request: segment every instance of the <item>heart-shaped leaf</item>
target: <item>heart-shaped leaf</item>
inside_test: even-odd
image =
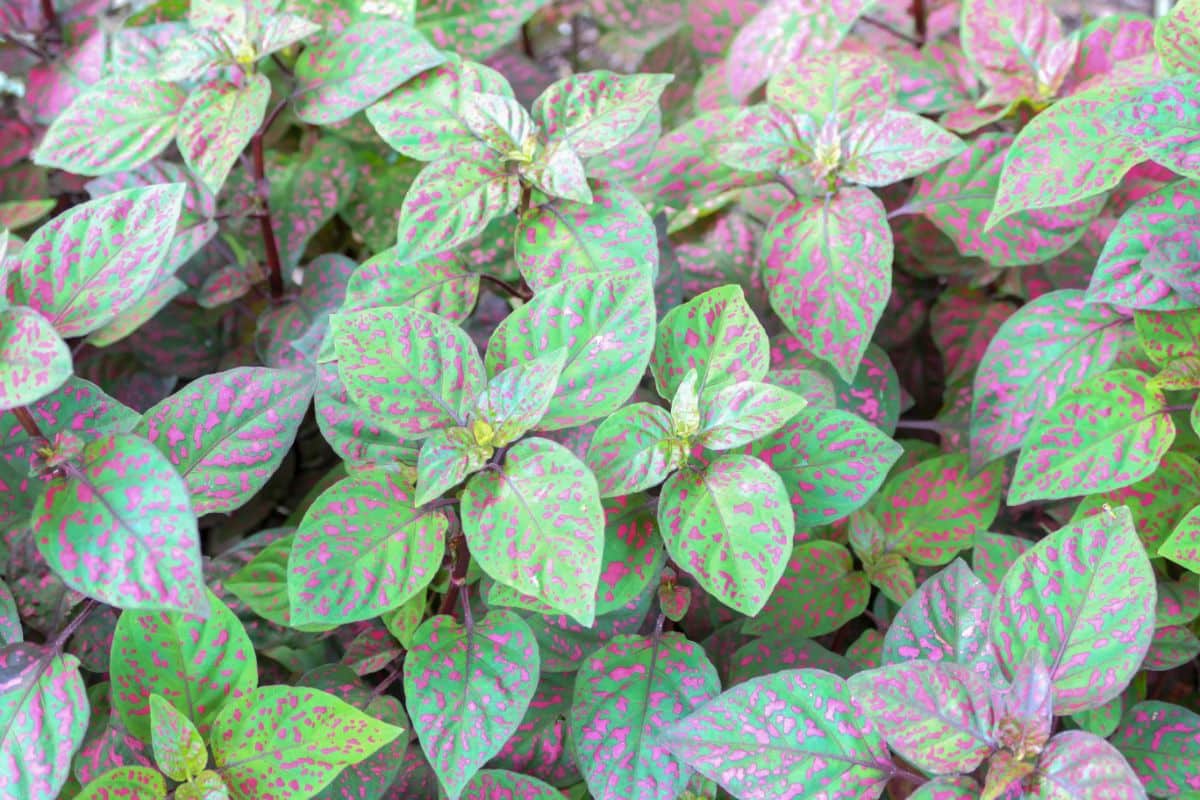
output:
[[[214,195],[221,189],[230,170],[264,119],[271,90],[270,81],[262,74],[251,74],[242,87],[225,81],[212,81],[194,90],[179,112],[179,127],[176,137],[184,162]]]
[[[780,478],[766,464],[751,456],[724,453],[702,469],[675,472],[664,484],[659,503],[658,524],[670,556],[720,602],[752,617],[762,609],[786,569],[795,525],[787,504],[787,493]]]
[[[354,401],[386,419],[389,427],[406,438],[416,439],[428,436],[433,430],[463,424],[467,408],[484,387],[484,369],[474,345],[462,329],[437,316],[400,306],[337,314],[331,317],[330,325],[341,378]]]
[[[852,697],[845,683],[834,675],[815,669],[794,669],[762,677],[739,684],[660,734],[659,741],[694,769],[717,782],[734,796],[746,800],[766,800],[780,796],[780,791],[802,796],[821,796],[836,800],[872,800],[880,796],[893,770],[883,736]],[[793,724],[777,725],[775,720],[791,719]]]
[[[59,388],[72,374],[72,360],[69,348],[48,320],[33,309],[18,306],[0,309],[0,412],[32,404]]]
[[[1200,791],[1200,715],[1180,706],[1158,701],[1144,701],[1132,707],[1126,714],[1111,740],[1121,754],[1126,758],[1149,794],[1165,797],[1186,796],[1189,792]]]
[[[540,663],[537,644],[529,627],[517,614],[506,610],[496,610],[466,628],[444,614],[429,619],[417,632],[404,663],[404,685],[410,714],[423,751],[428,756],[449,798],[456,800],[478,770],[501,750],[524,716],[537,684]]]
[[[213,723],[210,739],[214,762],[230,787],[232,800],[256,800],[261,796],[259,787],[268,787],[279,800],[288,800],[312,797],[333,780],[344,767],[361,762],[398,737],[403,729],[380,721],[328,693],[315,689],[286,686],[269,686],[256,689],[227,705]]]
[[[130,733],[147,742],[152,740],[151,695],[158,695],[174,706],[203,734],[207,733],[221,709],[231,701],[253,690],[258,685],[258,673],[254,647],[240,621],[221,600],[208,592],[209,614],[207,618],[176,612],[154,612],[124,611],[117,621],[109,667],[113,686],[113,706]]]
[[[891,293],[892,239],[882,202],[869,189],[847,186],[828,199],[796,200],[774,215],[763,236],[761,250],[770,303],[790,331],[811,354],[833,365],[844,380],[850,381],[857,370]]]
[[[311,377],[302,373],[255,367],[243,367],[202,377],[148,410],[135,430],[159,447],[187,482],[194,512],[198,515],[213,512],[230,512],[245,504],[267,483],[291,448],[316,386]]]
[[[972,772],[989,756],[996,745],[992,733],[993,725],[990,686],[985,679],[961,664],[917,660],[857,673],[846,682],[850,693],[876,725],[892,749],[920,770],[937,775],[953,775]]]
[[[1055,499],[1120,488],[1152,475],[1175,438],[1175,427],[1162,394],[1144,373],[1133,370],[1114,370],[1087,380],[1061,397],[1054,407],[1032,423],[1022,448],[1007,500],[1011,506],[1036,500]]]
[[[555,392],[536,429],[553,431],[574,426],[615,413],[629,399],[643,375],[649,355],[654,319],[653,295],[647,281],[632,275],[587,275],[562,282],[538,292],[532,300],[506,317],[496,328],[489,340],[485,361],[491,375],[531,361],[552,350],[565,347],[567,355]]]
[[[108,434],[83,446],[78,464],[45,484],[31,520],[37,545],[49,565],[73,588],[118,608],[139,609],[174,609],[204,613],[205,605],[197,523],[189,501],[187,486],[170,463],[149,441],[131,434]]]
[[[538,599],[588,625],[593,621],[603,545],[604,518],[594,476],[581,461],[562,446],[546,439],[532,438],[518,442],[508,450],[501,468],[478,473],[468,482],[461,506],[463,526],[471,552],[485,572],[500,582]]]
[[[1032,422],[1055,405],[1064,392],[1109,368],[1134,335],[1131,322],[1109,306],[1086,304],[1082,291],[1062,290],[1042,295],[1013,314],[1001,327],[986,350],[975,377],[971,416],[970,448],[974,470],[1020,447]]]
[[[296,113],[300,119],[311,124],[326,125],[343,120],[364,109],[396,87],[423,71],[441,64],[445,58],[414,27],[404,22],[376,17],[352,24],[339,32],[326,35],[305,47],[295,66],[297,85],[294,93]]]
[[[63,338],[82,336],[103,326],[140,298],[154,281],[176,228],[185,188],[182,184],[167,184],[116,192],[74,207],[35,231],[18,255],[8,289],[15,304],[30,306],[47,318]]]
[[[1032,651],[1051,669],[1055,715],[1068,715],[1099,706],[1121,693],[1137,670],[1150,644],[1154,626],[1155,587],[1150,563],[1136,535],[1128,509],[1122,506],[1111,514],[1100,515],[1063,528],[1038,542],[1021,556],[1005,576],[997,595],[988,633],[1001,666],[1009,676]]]
[[[360,472],[341,480],[321,493],[306,512],[296,533],[288,563],[288,590],[292,625],[343,623],[371,619],[404,603],[431,583],[443,559],[448,522],[444,512],[421,513],[413,504],[413,490],[393,473],[379,469]]]
[[[35,163],[84,175],[101,175],[135,168],[155,156],[167,146],[175,134],[178,116],[187,96],[184,90],[173,84],[157,80],[113,78],[92,87],[56,117],[33,155]]]
[[[656,637],[620,636],[588,656],[579,671],[569,720],[580,767],[595,800],[625,800],[634,796],[642,800],[674,800],[685,787],[690,771],[668,748],[664,730],[717,695],[720,689],[719,676],[701,648],[675,632]]]
[[[0,783],[17,798],[56,797],[70,775],[72,757],[79,748],[88,729],[89,705],[77,658],[29,643],[13,643],[0,649],[0,744]]]

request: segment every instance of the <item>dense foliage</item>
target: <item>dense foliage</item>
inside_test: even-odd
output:
[[[1183,0],[1157,19],[1127,13],[1066,20],[1042,0],[328,0],[0,0],[0,795],[25,800],[354,800],[914,798],[920,800],[1200,797],[1200,0]]]

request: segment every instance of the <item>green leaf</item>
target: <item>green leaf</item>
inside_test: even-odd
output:
[[[32,404],[59,388],[72,375],[72,360],[69,348],[48,320],[33,309],[16,306],[0,309],[0,412]]]
[[[529,285],[538,292],[568,279],[595,273],[631,272],[651,278],[657,273],[659,252],[656,232],[651,217],[635,196],[620,184],[596,181],[592,185],[592,202],[584,203],[555,199],[529,209],[519,218],[515,242],[516,262]]]
[[[162,774],[149,767],[129,765],[119,767],[106,772],[87,784],[79,794],[75,795],[76,800],[110,800],[110,798],[121,798],[125,800],[165,800],[168,796],[167,786]],[[181,795],[177,795],[182,800],[187,800]]]
[[[674,79],[672,75],[658,74],[621,75],[604,70],[573,74],[549,86],[532,105],[533,119],[541,126],[548,141],[566,140],[581,158],[586,159],[609,151],[637,132],[648,114],[655,108],[664,89]]]
[[[201,377],[148,410],[134,431],[154,443],[168,458],[188,485],[195,514],[233,511],[251,500],[275,473],[292,446],[314,392],[315,382],[307,374],[257,367],[242,367]]]
[[[411,158],[423,161],[434,161],[441,158],[469,156],[479,150],[479,140],[467,125],[464,112],[468,99],[475,93],[483,92],[511,96],[513,91],[505,78],[487,66],[463,59],[452,53],[445,53],[445,62],[409,81],[366,111],[366,116],[382,139],[392,148]]]
[[[1200,9],[1200,3],[1195,0],[1180,0],[1173,5],[1168,14],[1158,19],[1154,30],[1154,46],[1164,65],[1171,71],[1189,73],[1200,73]]]
[[[234,796],[229,787],[218,773],[212,770],[205,770],[189,782],[176,787],[174,796],[175,800],[227,800]]]
[[[690,771],[677,756],[663,748],[663,729],[699,708],[719,693],[720,681],[717,672],[700,647],[676,632],[656,637],[620,636],[590,654],[578,672],[569,720],[579,763],[595,800],[675,800],[686,784]]]
[[[416,310],[438,315],[452,321],[462,321],[470,315],[477,301],[479,290],[479,274],[469,271],[469,256],[448,253],[415,262],[406,262],[402,256],[403,248],[396,246],[383,251],[365,262],[354,271],[348,282],[342,310],[346,312],[393,305],[410,306]],[[389,209],[390,220],[394,209]],[[389,231],[389,239],[395,236]]]
[[[1179,312],[1159,311],[1135,311],[1134,316],[1134,325],[1142,350],[1155,365],[1163,366],[1177,359],[1200,356],[1200,311],[1188,310]]]
[[[866,607],[871,592],[865,573],[853,569],[853,560],[850,551],[842,544],[819,540],[797,544],[792,551],[782,576],[763,608],[752,618],[742,624],[743,632],[756,635],[773,634],[782,637],[814,637],[834,631],[861,614]]]
[[[183,89],[165,81],[113,78],[92,87],[77,98],[55,119],[33,155],[34,163],[92,177],[132,169],[158,155],[174,137],[179,113],[187,95]]]
[[[965,149],[963,142],[934,122],[911,112],[889,108],[881,114],[858,122],[847,131],[846,160],[840,175],[843,179],[863,186],[882,187],[916,176],[957,155]]]
[[[0,782],[14,798],[55,798],[70,775],[72,757],[81,745],[88,728],[89,705],[78,659],[29,643],[13,643],[0,649],[0,754]]]
[[[587,463],[598,483],[600,496],[606,498],[626,495],[657,486],[686,462],[687,452],[677,445],[671,415],[661,407],[646,403],[636,403],[624,407],[603,420],[596,429],[587,452]]]
[[[438,429],[421,443],[417,464],[416,505],[423,505],[440,496],[483,467],[495,450],[490,444],[485,446],[480,445],[470,429],[463,427]]]
[[[1197,777],[1200,773],[1200,729],[1200,715],[1180,706],[1158,701],[1144,701],[1130,708],[1110,740],[1128,761],[1141,780],[1146,791],[1157,797],[1188,797],[1200,788]]]
[[[918,565],[939,565],[947,563],[960,551],[971,546],[974,536],[988,530],[1000,507],[1003,464],[997,463],[971,476],[967,454],[951,454],[925,461],[892,477],[871,504],[884,528],[890,545]]]
[[[408,23],[377,17],[349,25],[339,32],[327,34],[305,48],[295,66],[296,85],[294,102],[297,116],[305,122],[324,126],[341,121],[366,108],[396,87],[427,69],[438,66],[445,60],[442,54],[429,43],[424,36]]]
[[[537,427],[556,394],[556,388],[566,362],[567,350],[563,347],[544,350],[536,358],[507,368],[492,378],[475,402],[471,415],[476,430],[480,430],[480,423],[486,424],[487,440],[478,443],[499,447],[512,443],[528,431]]]
[[[566,141],[556,141],[549,144],[534,156],[531,162],[519,164],[518,173],[523,180],[548,197],[588,205],[592,203],[593,197],[588,181],[584,161]]]
[[[964,665],[924,660],[915,660],[858,673],[846,681],[850,692],[887,740],[889,746],[908,762],[925,772],[937,775],[953,775],[971,773],[985,761],[997,744],[994,739],[991,688],[987,681]]]
[[[761,381],[766,375],[770,354],[765,330],[746,301],[743,290],[737,286],[724,286],[704,293],[667,313],[660,322],[649,364],[659,395],[664,398],[672,398],[688,370],[695,369],[699,372],[699,392],[704,393],[741,381]]]
[[[522,800],[560,800],[563,796],[561,792],[550,785],[534,777],[504,770],[491,769],[479,771],[464,789],[461,796],[462,800],[495,800],[500,797],[510,797]]]
[[[533,438],[520,441],[508,450],[501,468],[476,474],[468,483],[461,504],[462,523],[471,552],[485,572],[498,581],[542,601],[588,626],[593,623],[603,544],[604,519],[595,479],[585,465],[567,449],[547,439]]]
[[[176,136],[178,146],[186,164],[208,189],[215,194],[220,190],[232,167],[264,119],[271,91],[270,81],[262,74],[251,74],[242,86],[219,80],[209,82],[192,91],[179,113],[179,129]]]
[[[455,248],[480,235],[492,220],[515,210],[520,200],[521,188],[519,179],[499,163],[463,158],[445,158],[425,167],[412,184],[400,212],[398,240],[403,259],[408,262],[433,256]]]
[[[432,0],[419,3],[417,25],[440,47],[457,52],[465,56],[481,60],[493,55],[516,37],[524,23],[543,7],[545,0],[508,0],[498,3],[487,0]]]
[[[899,663],[921,659],[939,662],[951,662],[971,666],[977,672],[990,672],[993,661],[988,643],[988,624],[994,596],[962,560],[956,559],[947,567],[925,581],[911,598],[906,601],[896,615],[884,639],[882,656],[885,663]]]
[[[1195,573],[1200,573],[1200,506],[1196,506],[1187,513],[1157,550],[1157,554],[1174,562]]]
[[[802,528],[831,523],[862,507],[877,490],[903,452],[900,445],[855,414],[839,410],[810,407],[775,432],[751,444],[746,452],[764,461],[780,476],[789,495],[796,526]]]
[[[161,771],[174,781],[186,781],[199,774],[207,766],[208,756],[203,739],[193,723],[172,704],[157,694],[151,694],[150,701],[151,734],[155,763]]]
[[[538,646],[527,623],[515,613],[497,609],[467,628],[444,614],[429,619],[417,632],[404,663],[404,684],[409,710],[421,745],[451,800],[456,800],[477,771],[499,752],[520,725],[537,686],[540,664]]]
[[[209,616],[205,618],[177,612],[123,612],[117,620],[109,666],[113,688],[112,705],[130,734],[151,743],[153,730],[150,697],[157,694],[174,706],[204,735],[223,706],[257,686],[258,673],[254,647],[240,621],[218,597],[208,592]]]
[[[167,459],[148,441],[135,435],[110,433],[85,445],[77,461],[64,474],[45,483],[31,522],[39,550],[53,570],[72,588],[120,609],[174,609],[202,612],[205,606],[197,521],[189,503],[187,486]]]
[[[748,444],[774,432],[803,410],[808,403],[804,398],[787,390],[771,384],[754,381],[742,381],[710,392],[700,400],[702,415],[696,442],[711,450],[729,450]]]
[[[1200,123],[1196,123],[1200,109],[1200,98],[1195,75],[1185,75],[1175,78],[1168,78],[1133,88],[1106,112],[1106,119],[1128,144],[1138,148],[1143,157],[1186,177],[1200,180]]]
[[[671,557],[719,601],[751,617],[762,609],[786,569],[795,528],[782,481],[766,464],[748,455],[722,454],[702,469],[678,471],[663,484],[658,513],[659,527]]]
[[[537,127],[527,111],[510,93],[470,92],[463,97],[459,113],[463,122],[474,137],[506,160],[525,160],[529,158],[538,141]]]
[[[1032,653],[1050,668],[1054,714],[1067,715],[1103,705],[1124,690],[1137,671],[1149,647],[1154,630],[1155,584],[1150,562],[1137,538],[1128,509],[1122,506],[1110,514],[1099,515],[1064,528],[1043,539],[1019,557],[1005,577],[996,598],[989,634],[999,662],[1008,676]]]
[[[235,800],[258,800],[262,797],[260,787],[269,787],[277,800],[307,800],[319,792],[344,768],[362,761],[399,736],[403,729],[379,721],[330,694],[320,690],[285,686],[270,686],[257,689],[227,705],[214,722],[210,742],[215,763],[223,775]]]
[[[224,588],[244,604],[255,614],[278,625],[290,626],[290,603],[288,595],[288,561],[295,534],[284,536],[268,544],[243,567],[224,580]]]
[[[466,410],[484,387],[484,368],[473,343],[462,329],[439,317],[405,307],[388,307],[333,315],[330,322],[331,334],[338,359],[339,373],[352,399],[375,414],[381,414],[391,429],[406,439],[425,438],[437,429],[466,424]]]
[[[39,228],[28,240],[17,257],[8,288],[14,304],[30,306],[47,318],[63,338],[79,337],[107,324],[139,299],[157,278],[159,267],[165,257],[179,218],[185,185],[175,183],[119,191],[76,206]]]
[[[1120,488],[1152,475],[1175,438],[1175,427],[1161,391],[1151,386],[1149,376],[1134,370],[1114,370],[1090,379],[1061,397],[1054,407],[1033,422],[1023,445],[1008,496],[1010,506],[1038,500],[1059,499]]]
[[[778,313],[791,333],[815,356],[833,365],[844,381],[852,381],[891,293],[892,238],[883,204],[869,189],[847,186],[828,199],[795,200],[771,218],[761,244],[764,275],[772,308]]]
[[[518,365],[527,364],[551,350],[566,348],[566,359],[553,396],[536,429],[555,430],[576,426],[614,413],[626,403],[639,384],[649,358],[655,316],[653,295],[648,282],[635,275],[584,275],[538,291],[533,300],[507,316],[492,333],[484,359],[490,374],[500,374]]]
[[[345,623],[370,619],[399,606],[424,589],[433,579],[443,560],[448,521],[443,511],[421,513],[413,504],[413,489],[384,468],[354,473],[325,490],[307,511],[297,530],[288,562],[288,592],[290,600],[290,625]]]
[[[700,773],[715,780],[736,798],[775,798],[787,793],[797,797],[826,797],[832,800],[872,800],[879,797],[894,770],[883,736],[852,697],[843,679],[818,669],[793,669],[749,680],[721,694],[718,698],[660,733],[657,741]],[[785,719],[793,721],[786,726],[775,723]]]

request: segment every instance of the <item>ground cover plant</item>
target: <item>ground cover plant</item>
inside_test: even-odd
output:
[[[1200,798],[1200,1],[1183,0],[1155,15],[1027,0],[280,0],[0,0],[0,795],[37,800],[354,800],[914,798],[918,800]]]

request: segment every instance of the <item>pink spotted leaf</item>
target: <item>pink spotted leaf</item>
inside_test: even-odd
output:
[[[1189,664],[1200,655],[1200,638],[1187,626],[1168,625],[1156,629],[1149,649],[1142,665],[1143,669],[1149,671],[1168,671]]]
[[[561,793],[552,786],[535,777],[510,771],[489,769],[479,771],[463,790],[461,800],[493,800],[499,797],[509,797],[513,800],[559,800]]]
[[[255,367],[243,367],[202,377],[147,411],[134,432],[147,438],[162,450],[187,483],[195,514],[232,511],[249,501],[271,478],[290,449],[314,391],[314,381],[302,373]]]
[[[662,92],[673,79],[671,75],[659,74],[620,75],[606,70],[597,70],[573,75],[553,84],[545,90],[533,104],[532,115],[549,141],[566,140],[581,158],[587,159],[611,150],[638,131],[646,117],[657,105]]]
[[[565,448],[544,438],[522,439],[507,451],[502,469],[480,472],[469,480],[462,503],[463,528],[472,553],[484,571],[499,582],[534,597],[588,625],[595,617],[595,599],[601,565],[604,519],[595,479],[585,465]]]
[[[622,496],[654,487],[666,480],[671,473],[682,466],[687,454],[677,443],[670,414],[661,407],[647,403],[636,403],[621,408],[603,420],[597,428],[587,452],[587,464],[596,477],[600,496],[605,498]]]
[[[873,800],[881,795],[894,770],[883,735],[853,698],[844,680],[826,672],[808,668],[787,670],[748,681],[729,690],[661,733],[659,739],[668,749],[700,773],[713,779],[739,800],[768,800],[778,797],[781,788],[799,796],[822,796],[834,800]]]
[[[443,511],[421,514],[413,502],[413,490],[392,472],[378,469],[354,473],[329,487],[310,506],[299,525],[288,561],[288,590],[291,625],[344,623],[374,618],[406,602],[432,582],[444,556],[444,539],[448,521]]]
[[[1053,737],[1038,759],[1036,800],[1065,800],[1069,798],[1094,797],[1102,795],[1113,800],[1144,800],[1146,793],[1139,779],[1121,753],[1112,744],[1097,736],[1083,731],[1072,730],[1062,732]]]
[[[869,53],[837,51],[813,53],[794,61],[772,75],[767,87],[768,103],[795,113],[809,116],[822,125],[831,124],[834,130],[840,129],[855,121],[864,122],[883,113],[891,105],[895,76],[885,61]],[[856,0],[848,0],[847,7],[866,5]]]
[[[450,427],[436,430],[421,442],[416,468],[417,475],[415,505],[423,505],[437,498],[483,467],[495,451],[491,444],[481,445],[472,429],[467,427]]]
[[[1111,124],[1125,143],[1140,150],[1145,157],[1185,177],[1200,178],[1200,125],[1196,120],[1200,107],[1200,80],[1194,75],[1182,75],[1132,89],[1106,113],[1106,122]]]
[[[1181,0],[1175,3],[1167,15],[1158,20],[1154,32],[1154,47],[1166,67],[1175,72],[1200,73],[1200,9],[1200,4],[1193,0]]]
[[[913,596],[903,604],[886,633],[883,644],[883,663],[900,663],[918,659],[961,664],[986,678],[990,673],[993,661],[988,645],[988,622],[993,600],[992,593],[959,558],[925,581]]]
[[[270,202],[273,218],[273,226],[285,265],[295,267],[301,263],[307,244],[325,224],[329,222],[351,195],[357,174],[354,151],[345,143],[335,138],[321,138],[307,151],[281,159],[267,169],[271,187]],[[261,237],[257,232],[247,235],[256,248]]]
[[[990,461],[1019,448],[1034,420],[1053,407],[1063,393],[1107,369],[1135,336],[1130,320],[1106,305],[1086,305],[1082,291],[1062,290],[1045,294],[1020,309],[1001,325],[983,357],[975,376],[971,416],[970,448],[973,468],[977,469]]]
[[[523,24],[544,5],[544,0],[509,0],[500,4],[487,0],[428,0],[418,4],[417,26],[437,48],[458,53],[465,57],[482,60],[490,56],[517,36]]]
[[[16,797],[56,797],[70,775],[72,757],[81,744],[88,727],[89,705],[77,658],[29,643],[12,643],[0,649],[0,784]]]
[[[210,741],[214,763],[231,790],[231,800],[253,800],[260,795],[259,787],[271,787],[277,800],[295,800],[313,796],[332,781],[345,767],[360,763],[401,735],[403,729],[381,721],[328,693],[317,689],[287,686],[268,686],[256,689],[226,705],[213,723]]]
[[[434,430],[464,424],[470,403],[484,388],[484,368],[473,343],[462,329],[440,317],[399,305],[338,314],[331,317],[331,331],[338,360],[338,370],[351,399],[386,420],[388,427],[407,438],[424,438]]]
[[[490,379],[484,390],[476,399],[471,411],[472,425],[479,445],[501,447],[512,443],[528,431],[538,426],[554,397],[566,362],[567,350],[564,346],[552,349],[543,348],[536,358],[507,368]]]
[[[493,219],[511,212],[517,207],[521,193],[519,179],[497,163],[448,157],[429,165],[417,177],[404,200],[399,219],[399,244],[406,262],[427,258],[455,248],[480,235]]]
[[[138,300],[156,279],[179,217],[185,187],[180,184],[168,184],[120,191],[74,207],[37,230],[20,251],[8,289],[13,303],[30,306],[46,317],[63,337],[77,337],[100,328]]]
[[[185,781],[197,775],[207,766],[208,756],[202,737],[192,722],[171,703],[158,694],[151,694],[150,699],[151,734],[156,766],[173,781]]]
[[[1120,507],[1111,514],[1092,517],[1051,534],[1024,553],[1006,575],[999,588],[988,633],[1002,669],[1010,677],[1032,651],[1050,668],[1054,714],[1063,716],[1099,706],[1121,693],[1137,670],[1150,644],[1154,627],[1155,588],[1150,563],[1136,535],[1128,509]]]
[[[852,126],[846,133],[846,162],[840,172],[841,178],[865,186],[880,187],[916,176],[957,155],[964,150],[964,144],[955,136],[931,121],[911,112],[890,108],[877,117],[865,119]]]
[[[1166,558],[1184,567],[1193,572],[1200,573],[1200,505],[1189,510],[1158,549],[1157,554]]]
[[[366,116],[380,136],[389,146],[407,156],[422,161],[434,161],[442,157],[468,156],[478,151],[481,144],[464,119],[465,106],[472,95],[479,92],[511,96],[512,90],[505,78],[490,68],[448,53],[444,63],[419,75],[368,109]]]
[[[976,534],[972,556],[972,569],[991,593],[999,590],[1000,584],[1010,568],[1031,545],[1028,540],[1015,536],[990,532]]]
[[[623,800],[634,796],[646,800],[674,800],[684,788],[691,772],[664,736],[669,727],[717,696],[720,690],[719,676],[702,649],[676,632],[656,637],[620,636],[588,655],[579,671],[569,719],[581,770],[595,800]]]
[[[34,309],[18,306],[0,309],[0,412],[32,404],[59,388],[72,375],[72,362],[70,350],[49,321]]]
[[[1166,410],[1164,395],[1143,372],[1122,368],[1093,377],[1067,393],[1050,409],[1032,422],[1019,457],[1008,496],[1009,505],[1017,505],[1037,500],[1056,499],[1118,489],[1153,475],[1175,437],[1175,424]]]
[[[186,93],[180,88],[164,81],[113,78],[92,87],[80,96],[55,119],[33,155],[35,163],[92,176],[132,169],[153,158],[167,146],[175,135],[179,112],[185,101]]]
[[[478,770],[498,753],[523,719],[537,685],[540,664],[538,646],[527,623],[513,611],[495,610],[466,628],[447,615],[434,616],[419,628],[404,663],[404,682],[408,711],[421,745],[450,800],[457,800]]]
[[[996,734],[999,744],[1010,752],[1021,756],[1040,752],[1050,737],[1054,727],[1052,681],[1048,667],[1035,649],[1026,652],[1024,660],[1013,669],[1009,686],[993,693],[992,707],[996,716]]]
[[[1190,792],[1200,791],[1200,715],[1184,707],[1158,701],[1143,701],[1129,709],[1111,740],[1139,777],[1145,790],[1155,796],[1168,797],[1185,796]]]
[[[797,544],[793,549],[785,571],[764,607],[755,617],[743,623],[743,631],[749,634],[815,637],[834,631],[860,614],[866,607],[871,592],[865,573],[854,569],[851,553],[844,545],[829,541],[813,541]]]
[[[990,691],[986,679],[960,664],[920,660],[885,666],[856,674],[847,681],[849,691],[895,752],[923,771],[937,775],[952,775],[971,772],[987,758],[995,747]]]
[[[838,0],[829,4],[818,0],[768,0],[741,28],[730,43],[725,75],[729,89],[738,101],[748,96],[765,81],[784,67],[807,55],[835,49],[858,17],[869,4],[858,0]]]
[[[980,800],[980,787],[974,779],[964,776],[946,776],[936,778],[923,784],[909,796],[909,800]]]
[[[1061,88],[1060,94],[1069,95],[1078,88],[1101,76],[1107,75],[1120,67],[1120,61],[1141,57],[1151,53],[1154,48],[1155,22],[1138,13],[1105,15],[1087,22],[1079,30],[1080,43],[1075,61]]]
[[[790,421],[806,407],[807,401],[799,395],[772,384],[753,381],[742,381],[707,393],[700,400],[701,414],[696,441],[709,450],[719,451],[739,448],[774,432]]]
[[[179,612],[154,612],[124,611],[117,621],[110,663],[114,707],[128,731],[145,742],[152,741],[151,696],[158,695],[172,704],[203,734],[207,734],[218,713],[224,705],[254,689],[259,681],[254,648],[242,624],[229,608],[210,592],[208,596],[209,616],[205,618]]]
[[[991,89],[981,104],[1003,104],[1018,100],[1045,101],[1051,99],[1073,64],[1078,47],[1078,39],[1065,37],[1061,22],[1044,0],[1017,2],[1013,0],[965,0],[961,20],[963,50]]]
[[[133,434],[109,434],[84,445],[78,463],[44,485],[31,522],[39,549],[52,568],[73,588],[118,608],[147,609],[176,609],[203,613],[205,606],[197,525],[186,485],[168,459],[150,442]]]
[[[516,232],[516,260],[522,274],[536,293],[565,280],[586,274],[607,273],[631,273],[652,277],[658,270],[658,244],[653,223],[646,211],[633,195],[619,184],[597,181],[593,187],[591,204],[554,199],[521,215]]]
[[[474,307],[479,293],[479,276],[469,270],[465,259],[450,252],[416,262],[406,262],[398,247],[392,247],[363,262],[348,278],[342,311],[356,311],[388,305],[404,305],[455,321],[465,319]]]
[[[770,302],[787,327],[809,352],[834,366],[842,379],[849,382],[859,367],[891,292],[892,239],[882,202],[868,189],[848,186],[829,199],[796,200],[779,212],[771,221],[763,237],[761,250]]]
[[[355,23],[337,33],[326,34],[305,48],[296,64],[295,109],[300,120],[313,124],[326,125],[343,120],[364,109],[396,87],[425,70],[440,65],[445,58],[414,27],[401,21],[376,18]]]
[[[975,535],[988,529],[997,514],[1001,497],[1002,464],[995,464],[971,476],[967,454],[949,454],[922,462],[891,477],[873,501],[874,508],[893,547],[917,564],[938,565],[946,563],[961,550],[969,547]]]
[[[658,509],[659,527],[670,556],[720,602],[751,617],[761,611],[785,572],[795,524],[787,505],[787,493],[780,478],[763,462],[748,455],[722,454],[702,469],[675,472],[663,486]]]
[[[809,407],[773,433],[748,446],[747,452],[764,461],[779,475],[789,496],[797,527],[802,528],[834,522],[863,506],[884,481],[890,468],[901,455],[901,447],[875,427],[851,413],[832,409],[816,409]]]
[[[118,767],[103,774],[83,787],[83,792],[77,796],[84,800],[105,800],[110,797],[130,798],[128,800],[164,800],[168,797],[166,781],[159,771],[149,767],[131,765]],[[186,791],[176,796],[183,800],[188,800]]]
[[[177,140],[180,151],[189,167],[213,194],[219,191],[234,164],[264,119],[271,90],[269,79],[259,74],[250,75],[243,87],[224,81],[213,81],[193,90],[181,110]]]
[[[549,404],[536,429],[555,430],[572,427],[616,412],[628,400],[643,375],[650,351],[654,321],[653,296],[646,281],[636,276],[595,274],[577,277],[538,291],[533,300],[507,316],[494,330],[488,344],[485,361],[490,375],[527,363],[552,350],[565,347],[566,360]]]

